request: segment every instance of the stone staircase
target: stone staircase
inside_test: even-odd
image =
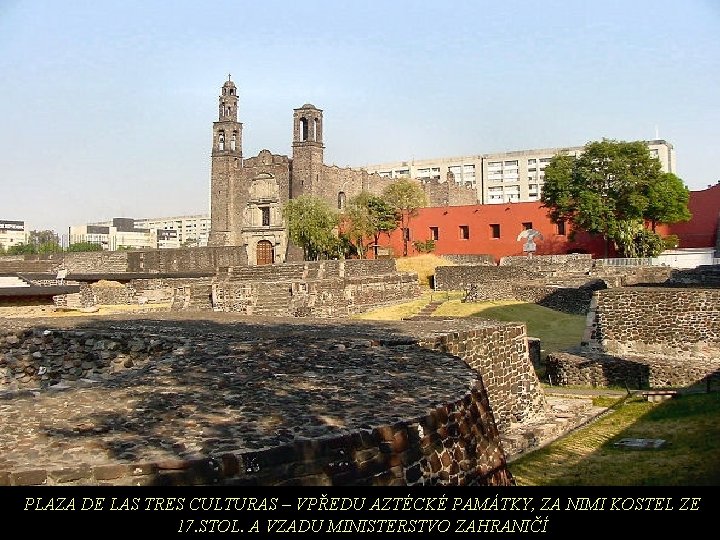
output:
[[[425,305],[419,312],[412,316],[406,318],[403,320],[417,320],[426,319],[432,316],[432,315],[444,302],[444,300],[440,301],[432,301]]]
[[[265,282],[253,284],[257,289],[257,301],[253,308],[252,315],[269,316],[287,315],[291,299],[291,284],[287,282],[271,283]]]

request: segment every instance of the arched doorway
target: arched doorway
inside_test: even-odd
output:
[[[258,241],[256,252],[257,261],[257,265],[265,265],[274,263],[274,252],[273,245],[270,241],[264,240]]]

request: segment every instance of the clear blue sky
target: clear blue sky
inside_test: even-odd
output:
[[[622,140],[652,139],[658,133],[676,147],[679,175],[691,189],[702,189],[720,179],[717,163],[720,134],[720,4],[719,0],[651,1],[397,1],[303,0],[192,1],[0,0],[0,218],[25,220],[29,228],[66,232],[69,225],[121,216],[147,217],[208,212],[211,124],[216,119],[218,90],[230,72],[239,88],[245,157],[264,149],[290,155],[292,109],[309,101],[325,111],[326,164],[362,166],[370,163],[535,148],[579,145],[605,137]]]

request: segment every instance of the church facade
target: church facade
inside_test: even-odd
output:
[[[293,127],[292,156],[276,155],[264,149],[257,156],[244,158],[242,147],[242,124],[238,119],[238,93],[235,84],[229,79],[223,84],[219,98],[218,120],[213,123],[211,178],[211,224],[209,246],[245,246],[249,265],[281,263],[303,257],[300,250],[290,245],[281,209],[291,199],[304,195],[319,196],[339,211],[343,211],[348,201],[362,191],[379,194],[394,180],[360,169],[329,166],[324,164],[323,111],[310,103],[293,110]],[[430,205],[472,204],[475,191],[449,182],[436,182],[425,186]]]

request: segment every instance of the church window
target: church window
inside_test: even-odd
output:
[[[304,117],[300,119],[300,137],[302,141],[307,141],[308,139],[308,120]]]
[[[222,151],[223,150],[225,149],[225,135],[224,131],[220,131],[218,137],[218,149]]]
[[[238,133],[234,131],[232,136],[231,143],[231,150],[234,151],[236,150],[237,134]]]
[[[346,197],[345,193],[341,191],[341,192],[338,193],[338,209],[342,210],[345,209],[346,203]]]
[[[261,207],[262,221],[262,226],[270,226],[270,208],[268,207]]]

